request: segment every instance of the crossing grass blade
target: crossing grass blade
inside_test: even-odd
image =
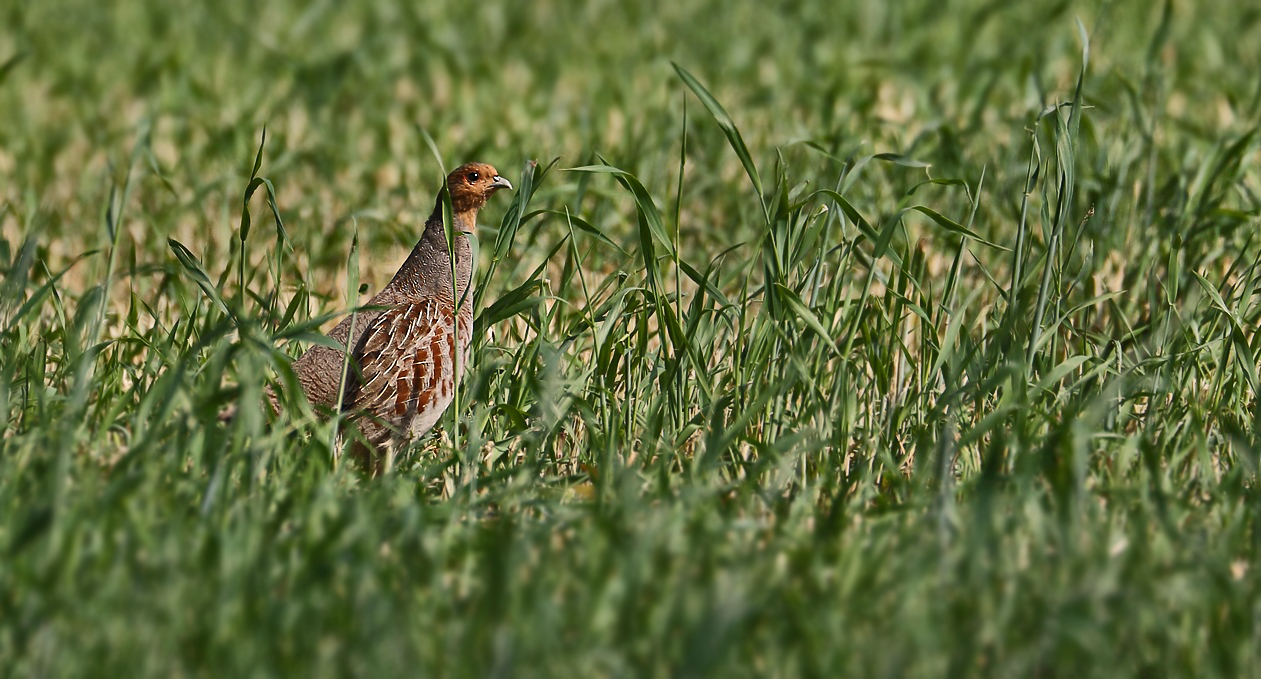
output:
[[[671,63],[676,72],[686,85],[701,101],[725,135],[731,147],[739,159],[762,205],[763,212],[767,214],[767,207],[764,196],[762,180],[750,153],[738,129],[725,109],[694,76],[676,63]]]
[[[993,677],[1248,676],[1260,665],[1257,468],[1261,170],[1255,10],[1248,4],[1110,3],[1086,11],[1072,3],[793,3],[790,9],[708,0],[559,9],[552,3],[264,3],[257,6],[56,0],[0,9],[9,31],[0,37],[0,464],[0,661],[11,676],[688,676]],[[489,161],[517,188],[487,205],[477,234],[472,355],[454,405],[431,435],[398,452],[390,474],[373,477],[335,454],[341,422],[302,403],[289,362],[310,346],[346,347],[321,334],[394,275],[430,211],[446,164]],[[264,407],[266,384],[281,386],[282,413]]]

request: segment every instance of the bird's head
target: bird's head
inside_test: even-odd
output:
[[[474,162],[463,165],[448,174],[447,185],[450,193],[453,213],[458,214],[475,213],[485,205],[490,196],[500,189],[512,189],[510,182],[500,176],[493,166],[483,163]]]

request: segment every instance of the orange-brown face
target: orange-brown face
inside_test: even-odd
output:
[[[468,163],[458,168],[449,174],[447,179],[452,201],[453,212],[459,213],[477,210],[484,206],[490,196],[500,189],[512,189],[510,182],[500,176],[493,166],[483,163]]]

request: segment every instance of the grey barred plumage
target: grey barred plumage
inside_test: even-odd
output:
[[[398,436],[420,436],[434,425],[453,399],[457,374],[455,346],[459,345],[461,365],[467,365],[472,331],[471,308],[466,304],[458,315],[459,327],[455,327],[456,314],[453,307],[445,301],[431,299],[399,306],[377,317],[362,339],[354,354],[361,369],[347,382],[345,409],[358,414],[356,421],[362,435],[375,447],[382,448]]]

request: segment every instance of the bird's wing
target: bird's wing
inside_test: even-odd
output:
[[[445,392],[453,390],[455,366],[454,312],[451,306],[431,299],[402,304],[379,315],[364,332],[352,355],[359,370],[352,369],[347,385],[344,409],[362,411],[387,420],[414,415],[449,397]],[[466,333],[472,330],[462,322],[459,330]]]

